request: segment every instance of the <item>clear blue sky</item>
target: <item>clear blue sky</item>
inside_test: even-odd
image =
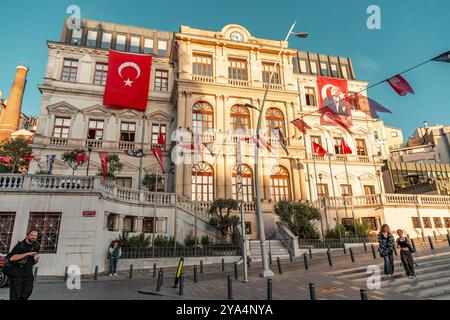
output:
[[[282,40],[293,20],[299,20],[298,30],[312,33],[309,39],[292,39],[290,46],[309,51],[347,56],[352,59],[358,79],[374,83],[443,52],[450,50],[450,0],[413,1],[409,0],[379,0],[375,1],[355,0],[338,1],[318,0],[313,1],[293,0],[226,0],[221,1],[203,0],[142,1],[136,0],[74,0],[70,1],[60,0],[32,1],[2,0],[0,4],[1,19],[0,38],[0,89],[7,98],[11,87],[17,63],[23,63],[31,67],[24,103],[23,112],[32,115],[39,114],[40,96],[37,85],[42,83],[47,59],[46,40],[58,40],[61,32],[67,6],[73,4],[80,6],[83,18],[87,18],[171,31],[177,31],[181,24],[218,31],[226,24],[235,23],[245,26],[256,36]],[[405,75],[417,94],[399,97],[386,83],[369,91],[369,96],[395,112],[393,116],[388,115],[383,118],[387,124],[402,128],[406,137],[426,119],[431,124],[450,124],[450,64],[434,62]],[[370,30],[366,27],[367,7],[371,4],[380,5],[382,14],[382,30]]]

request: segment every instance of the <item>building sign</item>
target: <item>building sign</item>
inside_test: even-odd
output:
[[[96,211],[83,211],[83,217],[95,217],[96,215]]]

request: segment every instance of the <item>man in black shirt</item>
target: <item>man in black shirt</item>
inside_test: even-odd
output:
[[[38,263],[40,247],[36,241],[39,233],[35,230],[30,230],[25,240],[18,243],[7,256],[14,265],[8,273],[10,289],[10,300],[27,300],[31,295],[33,288],[34,279],[33,274],[33,266]]]

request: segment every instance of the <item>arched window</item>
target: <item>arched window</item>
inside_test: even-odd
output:
[[[193,201],[214,201],[214,171],[211,165],[204,162],[200,163],[192,165],[192,197]]]
[[[272,136],[272,130],[278,128],[280,129],[284,137],[285,135],[284,115],[279,109],[275,108],[269,108],[266,113],[266,128],[268,131],[269,136]]]
[[[242,190],[239,190],[239,183],[238,166],[235,166],[233,171],[232,178],[232,189],[233,199],[241,201],[243,199],[244,202],[251,202],[254,200],[253,187],[253,173],[251,168],[246,165],[242,165]]]
[[[290,180],[289,173],[287,169],[281,166],[276,166],[272,169],[271,178],[271,199],[277,202],[284,201],[282,200],[290,201]]]
[[[231,108],[230,116],[231,120],[231,126],[230,128],[231,132],[235,132],[240,131],[248,132],[250,129],[250,113],[247,107],[240,105],[236,105]]]
[[[214,112],[212,106],[205,102],[199,102],[194,105],[192,112],[192,127],[193,131],[200,132],[206,131],[214,127]]]

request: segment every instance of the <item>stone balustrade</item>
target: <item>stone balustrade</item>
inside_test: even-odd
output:
[[[344,163],[345,161],[349,163],[382,163],[382,159],[378,156],[370,157],[371,156],[350,155],[346,155],[334,154],[336,155],[331,155],[331,161],[333,162]],[[316,162],[327,162],[329,161],[328,156],[321,157],[316,154],[308,154],[307,157],[308,160],[313,160],[313,157],[314,158]]]

